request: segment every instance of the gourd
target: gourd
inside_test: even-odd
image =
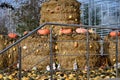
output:
[[[63,34],[68,34],[72,33],[72,29],[66,28],[68,29],[60,29],[60,33]]]
[[[41,35],[46,35],[50,34],[50,30],[48,29],[40,29],[36,32]]]
[[[77,28],[76,31],[78,33],[87,33],[87,30],[83,28]]]
[[[14,38],[12,39],[17,38],[18,35],[15,33],[9,33],[8,36],[10,38]]]

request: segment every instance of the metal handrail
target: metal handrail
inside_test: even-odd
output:
[[[48,22],[44,23],[35,29],[31,31],[31,32],[26,35],[22,37],[14,43],[4,49],[0,51],[0,54],[4,53],[6,51],[12,47],[16,45],[21,42],[21,41],[25,39],[29,36],[36,32],[38,30],[46,25],[54,25],[65,26],[78,27],[91,28],[91,27],[94,28],[105,29],[109,29],[120,30],[120,28],[116,27],[112,28],[114,27],[110,27],[98,26],[90,26],[86,25],[74,24],[69,24],[55,23]]]
[[[4,53],[6,51],[12,47],[18,44],[23,40],[27,38],[27,37],[31,35],[35,32],[47,24],[45,23],[41,25],[40,26],[29,33],[18,40],[14,43],[4,49],[0,51],[0,54]]]

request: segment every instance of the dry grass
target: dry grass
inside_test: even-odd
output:
[[[106,54],[109,54],[109,56],[108,56],[112,65],[114,65],[116,61],[116,46],[117,42],[116,41],[116,37],[111,37],[108,35],[107,35],[104,40],[106,43],[104,46],[105,46],[105,50],[104,50]],[[120,37],[118,37],[118,62],[120,62],[120,53],[119,55],[120,49]]]
[[[42,4],[41,10],[40,12],[41,16],[40,23],[41,24],[45,22],[55,22],[59,23],[74,24],[80,24],[80,12],[79,7],[80,9],[80,3],[74,0],[62,0],[54,1],[56,0],[52,0],[47,2],[46,2]],[[54,28],[53,27],[54,34],[59,34],[59,30],[63,27],[58,26],[53,26]],[[45,28],[50,28],[50,26],[45,26]],[[74,30],[74,27],[68,26],[70,27],[66,27],[69,28],[73,28]],[[67,28],[65,27],[64,25],[64,28]]]
[[[58,61],[60,62],[63,68],[72,68],[73,66],[73,64],[75,60],[77,61],[80,68],[84,68],[86,65],[87,61],[86,54],[87,54],[86,39],[87,38],[85,34],[76,34],[71,36],[69,35],[62,35],[57,37],[57,40],[60,42],[57,42],[57,47],[56,54],[59,55],[64,55],[60,57],[61,56],[57,56]],[[90,34],[90,38],[89,49],[89,54],[100,54],[99,52],[100,48],[100,44],[96,41],[99,39],[99,36],[94,37],[96,38],[92,37],[92,36],[96,34]],[[95,67],[97,62],[99,58],[99,57],[95,55],[91,55],[90,57],[89,55],[89,61],[90,67]],[[65,56],[67,55],[74,55],[72,56]]]

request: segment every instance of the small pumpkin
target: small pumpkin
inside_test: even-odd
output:
[[[117,33],[116,31],[112,31],[108,34],[112,37],[120,36],[120,32]]]
[[[9,33],[8,36],[9,37],[15,39],[13,38],[17,38],[17,34],[15,33]]]
[[[50,34],[50,30],[48,29],[40,29],[36,32],[41,35],[45,35]]]
[[[72,33],[72,29],[60,29],[60,33],[63,34],[68,34]]]
[[[28,31],[24,31],[23,34],[24,35],[28,34],[30,32]]]
[[[118,36],[120,36],[120,30],[118,33]]]
[[[88,30],[90,34],[91,33],[95,33],[93,29],[92,28]]]
[[[77,28],[76,31],[78,33],[86,33],[88,31],[86,29],[82,28]]]

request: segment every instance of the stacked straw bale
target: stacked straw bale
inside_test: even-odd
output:
[[[49,44],[50,46],[49,39],[50,39],[49,35],[43,36],[36,34],[34,34],[30,36],[21,42],[22,50],[22,58],[23,56],[22,63],[22,68],[25,69],[29,69],[33,67],[34,67],[34,64],[37,68],[41,69],[45,69],[48,64],[49,66],[50,58],[49,60],[50,55],[49,57],[50,53],[50,49]],[[54,44],[53,45],[54,47]],[[54,49],[53,50],[54,52]]]
[[[87,64],[86,65],[87,61],[86,55],[87,51],[86,42],[87,37],[86,34],[76,34],[72,35],[61,35],[57,37],[57,43],[56,43],[57,45],[55,49],[56,49],[56,55],[58,55],[57,58],[58,62],[62,65],[62,68],[72,69],[73,67],[74,62],[77,61],[79,68],[84,68]],[[100,36],[96,34],[90,34],[89,37],[89,54],[95,54],[95,55],[90,55],[89,58],[89,64],[91,68],[95,67],[97,62],[99,58],[100,57],[96,55],[97,54],[99,54],[100,47],[99,42],[97,42],[100,38]],[[60,55],[62,56],[59,56]],[[70,56],[71,55],[73,56]]]
[[[44,23],[45,22],[55,22],[59,23],[74,24],[80,24],[80,12],[79,7],[80,9],[80,3],[75,0],[50,0],[50,1],[43,3],[41,9],[40,13],[41,15],[40,24]],[[56,34],[60,33],[57,31],[62,27],[60,26],[52,26],[53,28],[54,33]],[[51,26],[47,26],[44,28],[48,28]],[[69,25],[69,28],[73,28],[75,27],[70,27]],[[65,26],[64,28],[66,28]]]
[[[0,54],[0,69],[2,69],[8,66],[6,65],[7,63],[6,62],[7,58],[6,60],[7,57],[6,56],[8,55],[4,54]],[[4,36],[2,35],[0,35],[0,50],[3,50],[5,48],[4,41]]]
[[[18,46],[16,46],[18,45],[14,46],[8,50],[6,51],[7,57],[7,63],[10,68],[10,65],[12,69],[13,68],[17,67],[18,59]],[[6,47],[14,43],[15,41],[15,40],[7,38],[6,39],[5,41]]]
[[[116,37],[110,37],[110,35],[107,35],[104,39],[104,41],[107,43],[103,46],[105,46],[105,50],[104,50],[106,54],[110,54],[109,55],[108,57],[110,61],[112,66],[116,63],[116,46],[117,42],[116,41]],[[120,51],[120,36],[118,36],[118,62],[120,62],[120,53],[119,55]]]
[[[5,70],[6,67],[10,67],[11,65],[11,68],[16,66],[13,65],[12,67],[12,64],[16,63],[18,59],[18,55],[17,52],[18,54],[17,46],[15,46],[11,48],[2,54],[0,55],[2,60],[1,61],[1,65],[0,63],[1,67],[3,66]],[[2,50],[7,47],[13,43],[14,43],[15,40],[11,39],[6,36],[1,35],[0,42],[1,43],[0,48]]]

